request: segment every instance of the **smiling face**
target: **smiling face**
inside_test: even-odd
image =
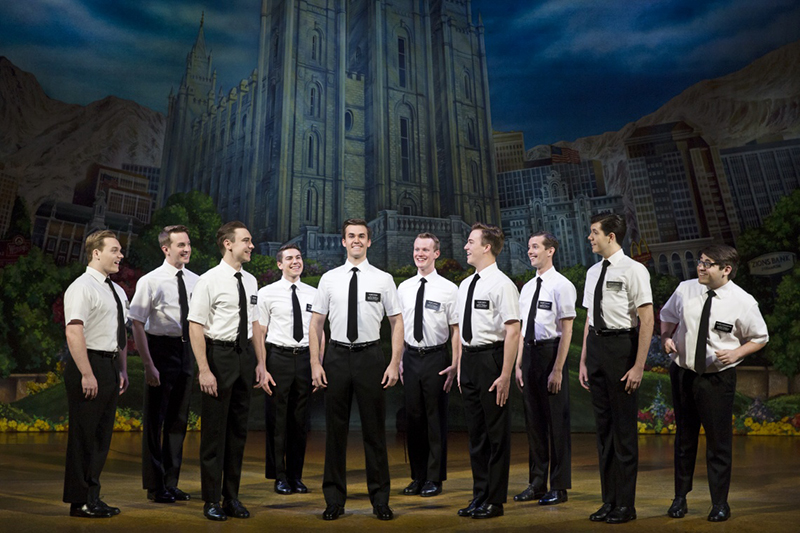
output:
[[[533,267],[538,271],[544,271],[548,269],[552,266],[552,259],[555,252],[555,248],[545,248],[544,241],[545,237],[541,235],[530,238],[528,242],[528,256]]]
[[[287,248],[281,252],[281,261],[276,264],[283,274],[283,276],[293,283],[299,279],[304,269],[304,265],[302,255],[298,249],[292,248]]]
[[[169,246],[162,246],[162,251],[164,252],[166,260],[169,264],[179,269],[189,263],[192,251],[190,239],[186,232],[170,233],[170,242]]]
[[[464,249],[466,252],[468,264],[472,265],[478,269],[482,268],[489,261],[488,257],[490,257],[492,261],[494,258],[491,254],[491,247],[488,243],[483,245],[482,240],[483,232],[479,229],[471,231]]]
[[[591,224],[590,233],[587,237],[591,244],[592,251],[603,256],[604,258],[608,258],[612,253],[613,244],[615,241],[614,234],[606,235],[602,229],[600,222]]]
[[[732,269],[730,265],[723,267],[704,254],[702,254],[698,263],[697,270],[699,283],[706,286],[711,290],[715,290],[729,281],[729,277]],[[700,263],[706,263],[712,265],[707,267]]]
[[[107,237],[103,239],[102,250],[98,249],[93,250],[92,255],[92,260],[91,265],[97,270],[107,276],[118,272],[120,268],[120,263],[124,256],[121,251],[121,246],[118,240],[114,238]]]
[[[436,244],[433,239],[427,238],[417,238],[414,243],[413,257],[415,265],[421,274],[426,275],[434,270],[435,261],[440,255],[440,250],[436,249]]]
[[[368,231],[366,226],[360,225],[348,225],[345,229],[345,236],[342,240],[342,244],[346,249],[348,259],[351,263],[363,261],[366,257],[367,250],[371,245],[371,241],[368,236]]]
[[[234,239],[233,241],[226,239],[224,242],[227,253],[230,253],[234,262],[240,264],[248,262],[251,260],[251,254],[254,247],[251,235],[247,229],[241,228],[236,228],[234,232]]]

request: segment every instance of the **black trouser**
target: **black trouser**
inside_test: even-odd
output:
[[[256,359],[252,343],[248,342],[246,349],[216,345],[207,340],[206,349],[208,364],[217,381],[217,397],[202,393],[201,420],[201,437],[200,452],[202,497],[205,502],[219,502],[221,496],[225,501],[238,498],[242,463],[247,434],[247,426],[251,393],[255,380]]]
[[[478,352],[463,351],[461,361],[461,388],[469,439],[469,448],[473,479],[473,497],[478,503],[495,504],[506,503],[510,463],[510,419],[508,402],[502,407],[496,404],[496,391],[489,392],[489,388],[502,372],[504,356],[504,348],[502,342],[497,345]]]
[[[113,432],[117,403],[119,396],[120,377],[117,359],[105,356],[88,349],[88,359],[98,386],[97,397],[88,400],[83,393],[82,376],[72,358],[67,359],[64,375],[65,386],[68,402],[69,418],[65,476],[63,498],[64,503],[84,504],[96,502],[100,496],[100,483],[99,478],[108,454]]]
[[[187,427],[192,380],[194,371],[194,358],[189,342],[183,343],[180,337],[155,336],[147,334],[148,347],[154,364],[159,373],[160,385],[155,387],[146,385],[144,393],[142,450],[142,474],[143,488],[153,492],[169,487],[177,487],[182,459],[183,444]]]
[[[381,347],[376,345],[356,351],[329,343],[323,363],[328,383],[325,393],[326,433],[326,450],[323,483],[323,492],[327,504],[344,505],[347,496],[346,475],[346,451],[352,400],[355,395],[361,419],[365,456],[367,485],[370,501],[373,505],[389,503],[390,482],[385,429],[385,393],[381,381],[387,365]]]
[[[448,394],[443,390],[447,375],[438,374],[450,365],[446,349],[443,348],[424,353],[411,349],[406,349],[403,356],[404,378],[404,391],[408,430],[407,431],[408,453],[412,479],[440,482],[446,480],[447,444],[447,420]]]
[[[310,360],[308,347],[294,354],[291,349],[268,346],[267,351],[267,367],[276,384],[272,387],[273,395],[265,395],[266,421],[266,459],[265,476],[270,479],[289,480],[300,480],[302,476],[309,423],[309,401],[312,390]]]
[[[675,471],[675,496],[686,496],[692,489],[692,481],[698,447],[700,424],[705,428],[707,474],[712,502],[714,504],[722,504],[727,502],[731,478],[732,464],[732,414],[736,383],[736,368],[731,368],[720,372],[704,373],[701,377],[691,370],[684,369],[673,362],[670,368],[670,374],[677,432],[675,440],[674,465]]]
[[[633,366],[636,360],[638,344],[638,332],[632,331],[629,335],[613,336],[598,336],[591,330],[587,336],[587,356],[586,363],[593,408],[595,414],[602,497],[602,502],[618,506],[634,507],[638,462],[638,390],[629,395],[625,390],[626,382],[620,380]]]
[[[547,490],[549,469],[551,490],[565,490],[571,488],[571,439],[568,362],[565,361],[561,374],[561,390],[556,394],[549,394],[547,386],[547,382],[556,361],[560,338],[553,341],[535,345],[526,345],[523,352],[522,367],[524,384],[523,393],[529,449],[529,483],[541,490]]]

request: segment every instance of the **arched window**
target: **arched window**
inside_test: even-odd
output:
[[[673,274],[681,280],[684,280],[685,278],[682,261],[678,253],[673,253],[671,257],[672,266]]]
[[[688,280],[696,277],[696,264],[695,259],[691,251],[685,251],[685,260],[687,276]]]
[[[471,171],[472,189],[474,193],[479,193],[479,186],[480,178],[478,166],[477,162],[471,161],[470,167]]]
[[[476,138],[475,129],[473,121],[470,118],[467,123],[468,143],[471,147],[476,145]]]
[[[316,61],[318,58],[318,53],[317,49],[318,45],[318,36],[315,32],[312,36],[311,49],[311,59]]]
[[[464,78],[464,92],[466,100],[470,101],[472,100],[471,85],[471,79],[469,73],[465,73]]]
[[[408,182],[411,181],[411,128],[410,119],[406,117],[400,117],[400,162],[401,172],[400,172],[402,181]]]
[[[406,39],[402,37],[398,37],[397,43],[398,49],[398,71],[399,87],[407,87],[407,60]]]
[[[317,115],[318,104],[317,106],[318,94],[316,86],[312,86],[310,90],[309,101],[309,109],[310,115],[315,116]]]
[[[352,129],[353,125],[354,118],[353,113],[350,109],[345,112],[344,123],[345,129],[346,131],[350,131]]]
[[[315,224],[317,217],[317,207],[318,209],[317,199],[318,195],[316,190],[313,186],[309,186],[306,191],[305,200],[305,222]]]
[[[311,133],[308,137],[307,148],[307,166],[309,169],[313,169],[317,168],[317,163],[318,145],[315,134]]]
[[[658,262],[658,272],[662,274],[669,274],[669,266],[668,261],[666,255],[660,254]]]

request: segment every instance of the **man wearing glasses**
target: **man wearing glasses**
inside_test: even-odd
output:
[[[732,413],[736,382],[736,366],[748,355],[760,350],[768,341],[768,331],[755,299],[732,281],[736,274],[739,258],[735,249],[726,245],[713,244],[702,251],[697,269],[698,279],[681,282],[660,313],[662,345],[673,361],[670,372],[677,430],[674,455],[675,475],[675,498],[667,513],[671,518],[683,518],[688,511],[686,496],[691,489],[701,423],[705,430],[707,445],[707,469],[712,505],[708,520],[714,522],[726,521],[731,515],[727,500],[731,477],[732,453]]]

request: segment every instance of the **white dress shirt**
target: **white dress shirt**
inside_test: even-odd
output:
[[[564,276],[552,267],[541,275],[537,275],[523,286],[520,296],[520,313],[523,321],[521,335],[524,337],[528,327],[526,323],[537,285],[537,279],[542,278],[534,326],[535,340],[542,341],[557,338],[562,335],[561,319],[576,317],[575,307],[577,298],[576,290],[573,284]]]
[[[182,337],[182,328],[180,320],[180,305],[177,272],[182,271],[187,294],[187,298],[190,302],[192,293],[199,276],[185,268],[178,269],[165,260],[162,265],[140,278],[136,286],[136,291],[131,302],[129,317],[145,324],[145,331],[152,335],[159,336]]]
[[[79,321],[83,323],[85,340],[87,349],[110,352],[118,350],[117,341],[118,318],[116,301],[106,281],[106,276],[92,267],[87,267],[85,272],[70,284],[64,295],[64,309],[65,323],[69,324],[74,321]],[[128,299],[123,289],[118,284],[111,282],[122,304],[123,320],[127,322]]]
[[[767,327],[755,299],[732,281],[728,282],[715,290],[710,312],[708,341],[706,347],[706,373],[722,371],[740,364],[743,358],[729,365],[724,365],[717,359],[715,352],[721,350],[733,350],[748,342],[765,343],[769,340]],[[661,310],[660,316],[662,321],[679,325],[672,337],[678,351],[669,355],[681,367],[694,371],[695,352],[702,310],[707,299],[708,288],[694,279],[682,282]]]
[[[239,300],[238,281],[235,275],[237,271],[223,260],[218,265],[201,275],[195,285],[190,305],[188,320],[204,325],[204,335],[210,339],[224,341],[233,341],[237,339],[239,323]],[[241,268],[242,280],[246,297],[248,318],[247,322],[248,338],[252,338],[252,322],[259,319],[259,313],[257,303],[257,281],[253,275]]]
[[[366,260],[357,266],[358,286],[357,302],[358,316],[358,337],[354,342],[359,344],[378,340],[380,336],[380,326],[384,313],[388,316],[400,315],[401,309],[398,299],[396,286],[391,275],[371,265]],[[343,343],[350,343],[347,336],[347,314],[350,282],[354,265],[347,261],[344,265],[328,271],[321,277],[318,287],[318,291],[313,304],[313,312],[328,315],[330,324],[331,340]]]
[[[402,311],[404,326],[404,340],[409,346],[426,348],[440,345],[446,343],[449,337],[449,326],[458,324],[459,318],[459,311],[457,307],[457,299],[458,289],[456,285],[440,275],[435,270],[423,278],[426,280],[424,291],[423,312],[423,339],[419,343],[414,337],[414,325],[417,295],[423,275],[418,274],[402,282],[397,289]]]
[[[315,288],[298,280],[294,284],[284,277],[279,280],[258,290],[259,321],[262,326],[268,328],[266,342],[284,347],[307,347],[309,343],[309,326],[312,313],[312,305],[317,292]],[[292,284],[297,287],[296,292],[302,316],[303,337],[299,342],[294,339],[294,321],[292,301]]]
[[[653,300],[650,284],[650,274],[644,265],[632,259],[619,250],[608,258],[610,264],[605,275],[601,305],[605,324],[607,329],[630,329],[638,326],[638,307],[648,304],[652,304]],[[594,296],[596,285],[602,271],[602,260],[591,267],[587,271],[584,291],[583,306],[588,309],[587,318],[590,325],[594,327]]]
[[[481,270],[473,295],[471,312],[472,336],[471,342],[466,342],[463,337],[464,308],[469,287],[475,274],[468,277],[461,282],[458,292],[459,326],[462,343],[466,346],[480,346],[505,340],[505,322],[520,320],[519,299],[519,293],[513,282],[494,263]]]

